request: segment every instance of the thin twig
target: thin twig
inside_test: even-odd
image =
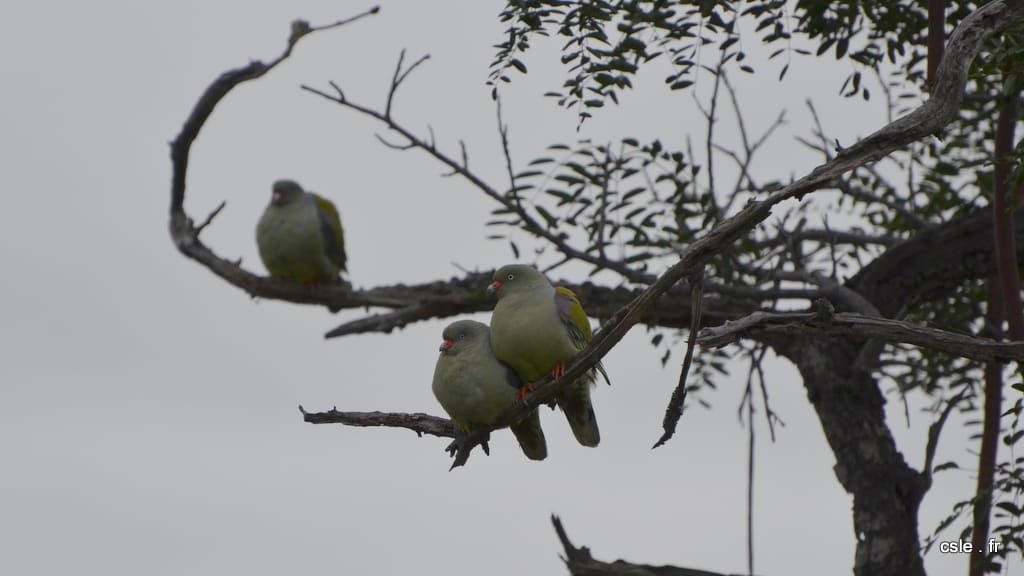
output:
[[[929,427],[924,464],[921,472],[927,486],[930,486],[932,480],[934,459],[938,446],[939,439],[944,426],[949,416],[956,407],[964,400],[968,393],[972,391],[971,386],[964,386],[957,394],[948,400],[938,419]]]
[[[502,102],[500,96],[495,97],[496,112],[501,145],[505,161],[506,170],[509,180],[509,189],[511,194],[517,194],[518,188],[510,150],[510,144],[508,136],[508,127],[503,120],[502,109]],[[463,145],[463,166],[468,169],[468,162],[465,161],[465,148]]]
[[[752,357],[751,362],[751,373],[748,377],[747,387],[749,398],[747,405],[748,449],[747,500],[747,540],[748,574],[754,575],[754,490],[755,468],[755,441],[756,435],[754,421],[753,380],[754,361]]]
[[[776,439],[775,430],[775,423],[777,422],[782,426],[786,425],[771,407],[767,390],[767,382],[763,367],[763,361],[768,349],[766,345],[762,343],[759,347],[756,360],[754,364],[757,374],[765,412],[765,418],[769,429],[771,441],[774,443]]]
[[[691,321],[686,349],[677,384],[670,398],[663,420],[663,433],[651,449],[657,448],[669,440],[674,434],[678,423],[683,413],[687,391],[687,378],[691,366],[693,354],[696,342],[696,336],[700,329],[703,294],[703,272],[698,272],[690,277],[691,299]]]
[[[206,218],[204,221],[195,228],[194,234],[198,237],[205,228],[210,225],[216,216],[224,209],[226,205],[226,201],[222,201]]]
[[[388,92],[384,114],[384,116],[390,120],[393,100],[398,88],[413,70],[430,58],[429,54],[424,54],[405,70],[402,67],[406,53],[405,49],[402,49],[395,69],[390,87]]]

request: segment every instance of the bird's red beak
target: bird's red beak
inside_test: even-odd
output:
[[[503,283],[497,280],[491,283],[487,289],[487,293],[490,295],[494,295],[502,287]]]
[[[440,345],[439,349],[442,353],[446,351],[452,347],[454,343],[453,340],[449,339],[445,339],[441,345]]]

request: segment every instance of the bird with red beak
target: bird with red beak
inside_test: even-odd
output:
[[[589,320],[579,300],[572,291],[564,287],[553,287],[544,275],[534,268],[526,265],[507,265],[496,271],[487,290],[498,299],[491,318],[491,343],[496,357],[510,366],[526,384],[525,389],[550,374],[560,377],[564,372],[566,365],[593,338]],[[585,446],[593,447],[599,445],[600,435],[590,396],[590,390],[599,372],[609,381],[602,365],[598,363],[592,371],[562,389],[556,397],[556,403],[563,411],[578,442]]]
[[[523,384],[515,372],[496,358],[491,348],[490,331],[487,325],[473,320],[460,320],[444,328],[432,384],[434,395],[453,421],[458,432],[467,432],[476,425],[491,425],[516,402],[518,390]],[[537,410],[533,410],[523,419],[509,426],[524,453],[531,460],[543,460],[547,455],[546,442]]]

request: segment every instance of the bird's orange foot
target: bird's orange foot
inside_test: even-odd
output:
[[[561,377],[566,372],[566,367],[565,363],[559,363],[553,367],[551,372],[553,376],[557,379]]]
[[[517,400],[521,401],[525,400],[525,398],[529,393],[533,391],[533,387],[532,383],[526,383],[518,389],[517,394]]]

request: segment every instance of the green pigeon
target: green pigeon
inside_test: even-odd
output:
[[[497,295],[498,300],[491,317],[491,340],[495,356],[510,366],[526,384],[523,391],[550,373],[559,378],[565,370],[566,363],[585,347],[592,337],[590,323],[579,300],[572,291],[564,287],[553,287],[544,275],[534,268],[526,265],[506,265],[494,273],[488,292]],[[596,380],[596,372],[600,371],[606,382],[609,378],[599,362],[592,371],[563,389],[556,397],[556,403],[563,411],[578,442],[585,446],[594,447],[599,444],[600,434],[590,397],[590,388]]]
[[[259,221],[256,230],[256,238],[261,259],[272,277],[287,279],[306,284],[335,283],[339,281],[339,273],[346,270],[346,257],[342,227],[338,211],[332,202],[312,192],[307,192],[297,183],[291,180],[279,180],[273,183],[271,200]]]
[[[459,429],[464,432],[476,425],[489,425],[517,401],[518,390],[523,383],[510,368],[496,359],[491,349],[490,330],[486,324],[471,320],[460,320],[448,325],[442,333],[443,341],[435,368],[432,385],[434,395]],[[544,460],[547,455],[547,447],[538,412],[534,410],[522,420],[510,426],[524,454],[532,460]]]

